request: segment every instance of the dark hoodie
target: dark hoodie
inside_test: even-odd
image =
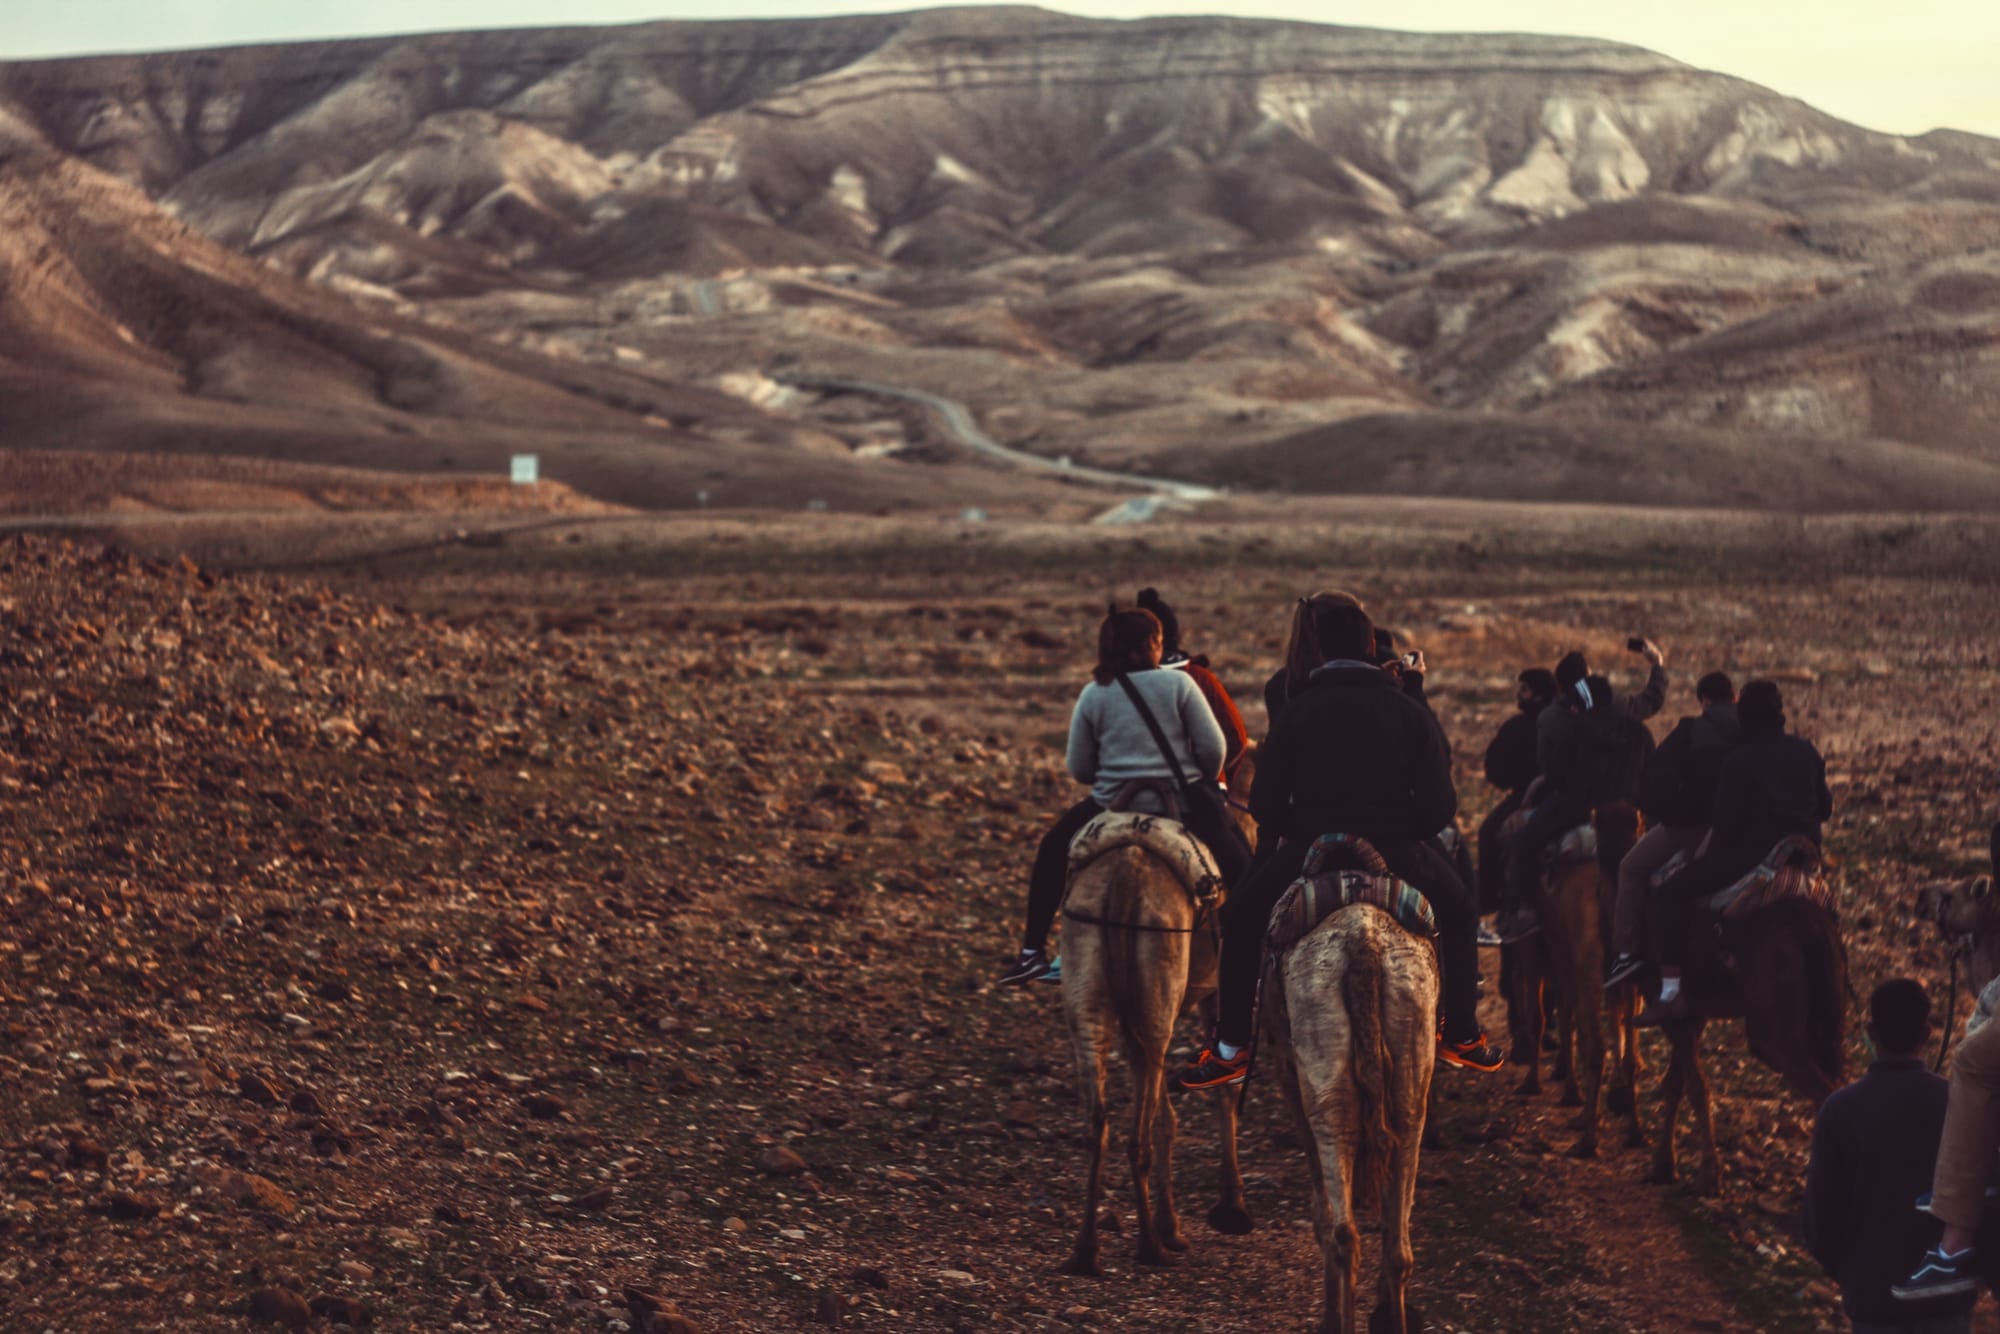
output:
[[[1734,702],[1709,703],[1700,715],[1683,718],[1647,762],[1641,781],[1641,803],[1649,824],[1679,828],[1705,827],[1714,804],[1715,791],[1722,763],[1740,740],[1741,730]]]
[[[1284,707],[1258,757],[1258,776],[1249,801],[1261,832],[1300,840],[1336,831],[1393,838],[1427,838],[1450,823],[1457,809],[1446,740],[1429,710],[1405,693],[1389,674],[1373,666],[1356,664],[1324,667]]]

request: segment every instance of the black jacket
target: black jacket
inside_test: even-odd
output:
[[[1819,841],[1822,822],[1830,816],[1832,807],[1823,759],[1809,741],[1792,734],[1770,733],[1745,737],[1721,764],[1710,823],[1717,846],[1765,853],[1786,837],[1802,834]]]
[[[1683,718],[1647,761],[1641,779],[1641,804],[1649,824],[1685,828],[1705,826],[1712,810],[1722,762],[1741,737],[1734,703],[1711,704],[1699,715]]]
[[[1517,792],[1527,787],[1541,773],[1536,748],[1538,715],[1546,705],[1540,705],[1532,712],[1518,712],[1503,723],[1496,733],[1485,754],[1484,769],[1487,780],[1495,787],[1506,792]]]
[[[1315,675],[1307,688],[1289,699],[1258,756],[1258,773],[1249,801],[1260,830],[1288,838],[1309,838],[1336,831],[1393,838],[1428,838],[1451,822],[1457,807],[1445,737],[1428,709],[1404,692],[1388,674],[1374,667],[1332,667]]]
[[[1892,1298],[1888,1289],[1911,1273],[1941,1232],[1941,1223],[1913,1209],[1914,1198],[1930,1189],[1947,1103],[1948,1082],[1926,1070],[1917,1058],[1884,1058],[1874,1063],[1862,1078],[1833,1093],[1822,1106],[1814,1130],[1803,1211],[1804,1236],[1813,1255],[1841,1287],[1844,1309],[1854,1323],[1900,1324],[1916,1315],[1945,1316],[1971,1309],[1978,1294],[1913,1307]]]

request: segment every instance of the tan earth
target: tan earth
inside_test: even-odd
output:
[[[1689,707],[1688,678],[1711,665],[1782,680],[1796,725],[1827,752],[1838,809],[1829,833],[1857,990],[1907,970],[1942,988],[1945,955],[1907,906],[1918,881],[1979,864],[1996,791],[1994,524],[1399,506],[1357,507],[1340,522],[1276,513],[1139,530],[824,518],[430,515],[383,521],[304,510],[263,523],[138,515],[72,543],[29,535],[0,549],[0,784],[9,794],[0,1021],[7,1025],[0,1323],[34,1329],[235,1328],[292,1300],[359,1301],[381,1329],[613,1329],[658,1300],[699,1329],[765,1328],[822,1319],[879,1329],[1305,1328],[1319,1298],[1301,1158],[1267,1087],[1252,1087],[1243,1142],[1255,1235],[1225,1239],[1189,1217],[1195,1247],[1174,1271],[1134,1269],[1120,1172],[1114,1171],[1104,1280],[1059,1278],[1082,1190],[1081,1126],[1053,989],[997,994],[987,982],[1013,947],[1029,847],[1069,794],[1058,743],[1104,597],[1157,582],[1246,705],[1274,659],[1287,605],[1302,589],[1349,586],[1429,657],[1469,822],[1494,798],[1475,770],[1519,666],[1581,643],[1622,678],[1625,634],[1658,637],[1678,675],[1665,722]],[[1720,1028],[1711,1032],[1726,1172],[1720,1201],[1639,1185],[1643,1152],[1568,1160],[1567,1109],[1511,1095],[1511,1079],[1443,1072],[1418,1194],[1416,1300],[1437,1330],[1838,1329],[1827,1290],[1793,1235],[1810,1116]],[[1200,1201],[1214,1178],[1206,1112],[1192,1110],[1181,1145],[1182,1196]]]

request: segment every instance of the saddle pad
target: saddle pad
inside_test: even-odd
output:
[[[1358,903],[1369,903],[1388,912],[1408,931],[1428,937],[1436,936],[1435,919],[1428,901],[1416,888],[1391,875],[1339,869],[1301,877],[1288,886],[1273,909],[1267,930],[1266,943],[1269,957],[1273,958],[1295,944],[1331,914]]]
[[[1782,840],[1765,860],[1736,882],[1709,898],[1708,907],[1725,919],[1746,916],[1785,898],[1803,897],[1832,912],[1834,905],[1832,889],[1822,873],[1819,846],[1801,835]]]
[[[1572,828],[1553,844],[1545,855],[1545,862],[1553,866],[1592,863],[1597,859],[1597,834],[1594,825],[1586,823]]]
[[[1161,816],[1128,812],[1106,812],[1092,819],[1073,839],[1068,850],[1068,873],[1071,878],[1092,861],[1121,846],[1139,846],[1169,867],[1196,904],[1215,898],[1223,886],[1218,868],[1210,850],[1180,822]]]

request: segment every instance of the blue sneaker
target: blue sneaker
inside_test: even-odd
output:
[[[1891,1288],[1891,1295],[1898,1300],[1915,1302],[1944,1297],[1976,1293],[1980,1280],[1974,1269],[1975,1252],[1972,1248],[1947,1256],[1936,1246],[1927,1251],[1920,1266],[1909,1278]]]
[[[1023,949],[1014,964],[996,980],[999,986],[1019,986],[1045,975],[1053,966],[1041,949]]]
[[[1061,955],[1048,959],[1046,971],[1041,973],[1038,980],[1049,983],[1060,983],[1062,979],[1062,962]]]

